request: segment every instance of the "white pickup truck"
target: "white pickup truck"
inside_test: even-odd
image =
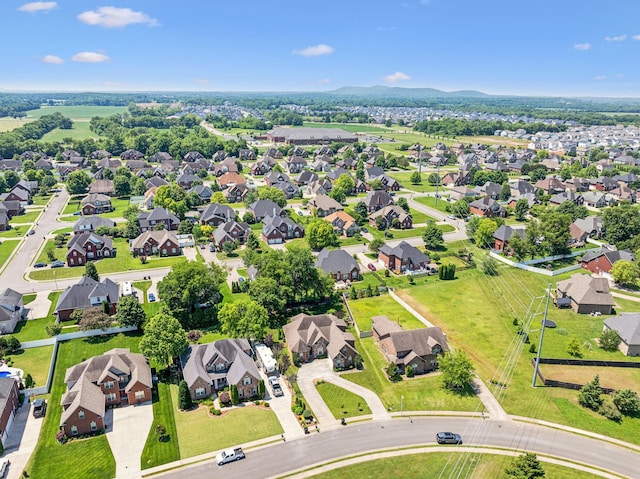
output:
[[[216,461],[219,466],[223,465],[227,463],[237,461],[245,458],[245,455],[241,448],[233,448],[224,450],[216,455]]]

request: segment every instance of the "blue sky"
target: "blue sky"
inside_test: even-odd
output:
[[[341,0],[253,0],[215,1],[180,0],[112,1],[68,0],[29,2],[17,0],[0,1],[0,29],[3,33],[3,45],[0,49],[0,89],[110,91],[157,90],[230,91],[322,91],[347,86],[386,85],[408,87],[431,87],[445,90],[472,89],[494,94],[631,97],[640,97],[640,2],[628,0],[540,0],[523,2],[515,0]]]

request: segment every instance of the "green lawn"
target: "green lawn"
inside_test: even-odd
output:
[[[174,414],[180,453],[182,459],[240,444],[280,434],[284,431],[278,421],[274,412],[266,408],[249,406],[233,409],[218,417],[209,416],[207,407],[203,407],[187,412],[181,412],[174,409]],[[174,407],[177,403],[178,385],[170,385],[171,395]]]
[[[6,132],[20,127],[29,122],[26,118],[20,118],[2,117],[0,120],[0,132]]]
[[[51,195],[44,195],[42,196],[38,195],[38,196],[33,197],[33,204],[35,205],[42,206],[47,205],[51,198]]]
[[[414,209],[410,209],[410,212],[412,219],[413,224],[421,223],[425,223],[429,221],[437,221],[436,219]]]
[[[45,244],[37,258],[35,262],[42,262],[48,264],[52,261],[49,259],[48,252],[50,251],[55,255],[55,259],[65,261],[67,249],[64,245],[60,248],[56,247],[54,239],[48,239]],[[67,236],[67,240],[71,239]]]
[[[331,412],[336,419],[353,417],[372,414],[366,402],[363,398],[340,387],[330,383],[321,382],[316,384],[316,388],[329,408]]]
[[[423,163],[423,173],[421,174],[422,182],[418,184],[412,184],[410,179],[412,174],[418,170],[402,172],[392,172],[386,174],[400,182],[403,188],[416,192],[436,192],[436,187],[428,183],[428,178],[431,173],[424,172],[425,163]],[[438,190],[442,191],[444,189],[441,185]],[[442,172],[440,176],[444,176]]]
[[[359,238],[354,236],[350,236],[352,237],[338,237],[338,243],[339,247],[349,246],[353,245],[362,244],[367,244],[369,241],[365,238],[361,236]]]
[[[38,318],[40,319],[27,320],[18,322],[14,331],[13,335],[17,337],[22,342],[48,338],[49,336],[46,331],[46,325],[53,321],[49,318]]]
[[[87,121],[75,120],[72,129],[63,129],[57,128],[47,133],[42,137],[42,141],[53,142],[62,142],[69,138],[73,140],[96,139],[102,138],[101,136],[95,133],[90,130],[90,123]]]
[[[385,240],[394,239],[402,239],[416,237],[421,237],[424,233],[427,227],[421,227],[406,229],[394,229],[392,228],[381,232],[374,227],[369,228],[369,232],[376,238]],[[455,229],[452,225],[446,224],[436,225],[438,229],[444,233],[455,231]],[[392,236],[385,236],[385,233]]]
[[[66,388],[64,381],[66,369],[90,357],[101,354],[113,348],[129,348],[134,352],[138,352],[139,335],[127,334],[113,335],[67,341],[60,344],[55,370],[53,384],[49,399],[50,406],[44,421],[38,443],[25,469],[31,477],[63,477],[69,475],[69,471],[73,471],[74,477],[85,477],[95,479],[112,479],[115,475],[115,462],[106,437],[102,435],[86,440],[74,440],[62,446],[57,443],[55,435],[58,430],[61,415],[60,400]]]
[[[54,291],[48,294],[48,298],[51,302],[51,304],[49,309],[47,318],[51,321],[55,321],[56,317],[54,314],[56,306],[63,291]]]
[[[0,232],[0,238],[18,238],[22,237],[31,229],[31,225],[25,225],[23,226],[17,226],[11,227],[11,229],[6,231]]]
[[[99,215],[108,218],[118,218],[123,217],[123,213],[126,208],[130,206],[130,201],[128,197],[123,197],[121,198],[111,198],[111,203],[114,210],[108,213],[103,213]],[[80,210],[81,206],[82,197],[75,197],[77,198],[70,199],[62,213],[62,215],[71,215],[75,212]]]
[[[558,388],[531,388],[533,369],[530,362],[534,355],[526,344],[513,364],[514,370],[512,378],[502,375],[506,369],[505,355],[509,356],[520,339],[513,324],[514,317],[522,321],[535,295],[534,310],[538,314],[533,320],[529,337],[531,343],[537,344],[539,336],[536,325],[544,306],[544,292],[550,278],[502,266],[498,277],[489,277],[474,269],[459,272],[455,281],[435,281],[396,291],[398,295],[445,332],[451,344],[466,351],[470,355],[479,374],[486,381],[493,379],[507,384],[508,388],[496,388],[495,392],[507,412],[569,425],[640,444],[640,436],[631,432],[640,427],[640,418],[625,417],[619,424],[608,420],[579,406],[577,402],[577,392]],[[594,338],[599,337],[604,318],[577,314],[568,309],[559,310],[551,305],[548,318],[556,322],[558,328],[546,330],[543,348],[543,357],[570,357],[565,349],[570,338],[576,337],[581,345],[590,345],[590,350],[583,346],[583,357],[587,359],[640,360],[640,358],[626,358],[619,352],[605,352],[597,347]],[[616,312],[638,311],[638,303],[616,299]],[[552,285],[570,275],[565,274],[553,279]],[[597,368],[590,368],[586,374],[597,375]]]
[[[99,116],[103,117],[125,112],[129,110],[124,106],[102,106],[80,105],[78,106],[44,106],[39,109],[33,110],[29,110],[27,113],[27,118],[31,121],[38,119],[44,115],[52,114],[56,112],[60,112],[66,117],[73,119],[82,119],[89,120],[95,116]]]
[[[428,196],[426,197],[416,197],[413,199],[417,202],[440,211],[446,214],[446,207],[449,203],[444,199],[440,198],[436,205],[436,198],[432,196]]]
[[[7,261],[9,257],[17,247],[19,243],[18,241],[3,241],[0,245],[0,265],[4,265]]]
[[[99,274],[105,274],[133,270],[143,270],[155,268],[170,267],[180,262],[186,261],[185,256],[169,257],[150,257],[146,263],[142,264],[139,258],[134,258],[129,251],[128,241],[122,238],[118,238],[113,241],[114,248],[117,248],[117,254],[115,258],[105,258],[95,262]],[[37,270],[30,273],[30,278],[34,280],[51,280],[55,278],[60,279],[66,278],[79,277],[84,274],[85,268],[81,266],[77,267],[66,267],[54,269],[49,268]],[[66,255],[66,248],[61,249],[57,249],[56,252],[63,251],[60,259],[64,259]],[[43,260],[48,263],[48,258]]]
[[[475,411],[483,410],[481,403],[471,391],[459,393],[453,392],[443,386],[441,376],[437,373],[403,380],[396,383],[389,382],[384,371],[387,364],[382,354],[379,350],[373,338],[369,338],[356,339],[356,346],[363,358],[365,367],[364,371],[343,374],[342,377],[373,391],[378,395],[385,406],[391,411],[400,412],[402,396],[402,406],[404,411],[444,410]]]
[[[349,306],[360,331],[371,331],[371,317],[379,315],[386,315],[392,320],[398,322],[405,329],[417,329],[427,327],[387,294],[384,294],[378,297],[365,298],[354,300],[349,300]],[[361,289],[358,284],[356,288]]]
[[[43,347],[24,349],[15,354],[9,356],[13,362],[12,366],[22,369],[24,372],[23,378],[29,373],[34,380],[36,387],[42,386],[46,384],[51,359],[53,351],[53,346],[43,346]]]
[[[17,224],[30,224],[34,223],[38,216],[42,213],[42,209],[35,210],[29,211],[22,215],[15,216],[8,222],[12,225]]]
[[[147,439],[141,458],[141,468],[145,469],[175,461],[180,459],[180,452],[178,444],[178,439],[174,417],[174,406],[172,402],[170,387],[168,383],[160,381],[157,386],[153,391],[153,406],[154,422]],[[156,425],[163,425],[167,431],[165,441],[160,442],[154,431]]]
[[[29,293],[23,295],[23,305],[26,306],[30,303],[34,301],[37,295],[36,293]]]
[[[338,468],[327,472],[311,476],[315,479],[341,479],[345,478],[376,479],[383,477],[402,479],[421,479],[445,477],[461,477],[475,479],[498,478],[504,476],[504,469],[512,462],[512,457],[495,454],[485,454],[451,453],[435,452],[432,447],[421,454],[405,455],[382,459],[378,459]],[[543,462],[543,468],[548,479],[595,479],[601,476],[554,464]]]

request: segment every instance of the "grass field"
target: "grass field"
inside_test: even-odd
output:
[[[379,315],[386,315],[392,320],[398,322],[403,329],[418,329],[426,326],[412,315],[390,296],[386,294],[376,297],[365,298],[354,300],[349,300],[349,306],[360,331],[370,331],[372,326],[371,317]]]
[[[574,366],[542,364],[540,369],[546,378],[561,381],[584,384],[590,381],[598,374],[600,378],[600,383],[602,387],[617,389],[632,389],[640,394],[640,369],[632,368],[598,367]]]
[[[45,195],[43,196],[35,196],[33,199],[33,204],[39,206],[43,206],[47,204],[51,199],[51,195]]]
[[[122,198],[111,198],[111,203],[114,210],[108,213],[104,213],[99,216],[109,218],[115,218],[122,217],[125,209],[130,206],[130,201],[128,197],[124,197]],[[82,197],[78,198],[70,199],[62,213],[62,215],[71,215],[75,212],[80,210]],[[68,220],[74,220],[69,218],[65,218]]]
[[[320,382],[316,384],[316,388],[331,412],[335,419],[354,417],[371,414],[371,412],[366,402],[362,397],[355,394],[331,383]]]
[[[57,128],[47,133],[42,137],[42,141],[51,142],[60,142],[68,138],[75,140],[81,140],[89,138],[98,139],[102,137],[91,131],[89,121],[75,120],[71,129],[63,129]]]
[[[0,245],[0,265],[4,265],[9,257],[13,252],[20,242],[16,241],[3,241]]]
[[[336,469],[324,473],[310,476],[315,479],[340,479],[347,478],[370,479],[386,478],[403,479],[426,479],[444,477],[462,477],[470,479],[480,479],[504,477],[504,470],[512,462],[512,457],[494,454],[473,454],[470,458],[468,454],[444,453],[432,448],[421,454],[413,454],[373,460]],[[543,462],[543,468],[548,479],[595,479],[602,476],[591,474],[578,470],[549,463]]]
[[[436,219],[414,209],[410,209],[410,212],[412,219],[413,224],[424,223],[425,223],[429,221],[437,221]]]
[[[122,335],[106,336],[68,341],[60,344],[52,389],[48,399],[51,406],[46,414],[38,443],[25,469],[31,477],[67,477],[72,470],[75,477],[90,477],[94,479],[110,479],[115,477],[115,461],[106,437],[102,435],[86,440],[76,440],[62,446],[55,440],[55,435],[58,430],[62,410],[58,405],[65,390],[64,377],[67,368],[78,363],[87,358],[101,354],[113,348],[128,348],[133,352],[138,352],[139,335]]]
[[[37,217],[42,213],[42,209],[37,209],[39,210],[29,211],[22,215],[18,216],[14,216],[9,222],[11,225],[18,224],[30,224],[34,223]]]
[[[50,318],[40,318],[36,319],[32,319],[18,322],[13,334],[17,338],[22,342],[48,338],[49,337],[46,331],[46,325],[52,322]]]
[[[160,381],[157,386],[153,391],[153,406],[154,422],[147,439],[141,458],[141,468],[145,469],[175,461],[180,459],[180,453],[176,428],[174,417],[174,405],[171,399],[170,384]],[[166,440],[161,443],[154,431],[156,425],[163,425],[166,429]]]
[[[207,408],[203,406],[195,410],[184,412],[174,410],[174,415],[181,458],[185,458],[268,437],[281,434],[283,431],[275,414],[270,409],[253,406],[247,406],[233,409],[220,416],[210,416]],[[178,385],[170,385],[171,395],[174,409],[177,404]]]
[[[24,225],[22,226],[15,226],[10,229],[6,231],[0,232],[0,238],[21,238],[31,229],[31,225]]]
[[[304,122],[302,127],[321,128],[337,128],[341,129],[345,131],[354,132],[365,132],[377,134],[386,133],[390,131],[389,129],[382,127],[373,125],[357,123],[333,123],[311,122]]]
[[[430,207],[438,210],[442,212],[447,212],[446,207],[449,203],[443,199],[439,199],[437,203],[435,202],[436,198],[431,196],[426,197],[418,197],[414,198],[415,201]]]
[[[36,387],[42,386],[46,384],[51,359],[53,351],[53,346],[43,346],[43,347],[24,349],[15,354],[9,356],[13,362],[12,366],[24,370],[24,378],[29,373],[34,380]]]
[[[108,116],[119,113],[123,113],[128,111],[126,106],[80,106],[44,106],[39,109],[27,111],[27,119],[32,121],[46,115],[58,112],[62,113],[66,117],[70,118],[73,120],[79,120],[83,119],[88,121],[95,116]]]
[[[410,190],[416,192],[436,192],[436,187],[429,184],[427,180],[430,173],[423,172],[421,176],[422,180],[421,184],[412,184],[410,180],[411,175],[416,171],[404,172],[392,172],[387,174],[395,179],[399,181],[404,189]],[[444,189],[441,185],[438,190],[442,191]],[[441,172],[441,177],[443,174]]]
[[[4,117],[0,119],[0,133],[10,131],[14,129],[22,126],[32,120],[29,120],[25,118],[20,118],[18,119],[14,118]]]

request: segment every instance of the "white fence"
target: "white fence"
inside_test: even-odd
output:
[[[573,265],[559,269],[555,270],[549,270],[533,266],[520,262],[514,262],[495,252],[491,250],[490,256],[510,266],[520,269],[535,273],[553,277],[562,274],[566,272],[572,271],[580,269],[580,264]],[[547,257],[544,261],[550,261]],[[570,256],[568,256],[563,256],[559,259]]]

